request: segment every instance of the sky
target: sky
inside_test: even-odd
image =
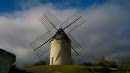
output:
[[[70,33],[78,42],[84,49],[85,51],[80,54],[77,58],[77,60],[79,60],[82,62],[86,61],[87,62],[93,62],[100,58],[102,56],[103,56],[108,60],[112,60],[117,62],[118,63],[130,59],[130,7],[130,1],[128,0],[1,0],[0,5],[0,48],[1,48],[15,54],[16,56],[16,60],[15,64],[18,66],[23,66],[30,65],[34,63],[39,60],[45,60],[43,59],[49,56],[47,55],[41,58],[38,57],[29,44],[34,40],[40,36],[47,32],[47,31],[43,25],[39,20],[39,19],[47,10],[51,10],[51,11],[57,18],[61,23],[68,19],[68,18],[76,13],[77,13],[83,16],[87,21],[76,29],[74,30]],[[46,53],[49,54],[49,52]]]

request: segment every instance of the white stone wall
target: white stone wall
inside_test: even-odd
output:
[[[53,39],[51,42],[50,56],[50,65],[67,65],[72,64],[71,53],[71,46],[70,43],[71,45],[70,41],[68,45],[67,41],[69,40],[61,39],[59,40]],[[66,50],[68,51],[65,51]]]
[[[8,73],[10,68],[11,68],[12,64],[12,62],[7,58],[9,57],[4,56],[6,55],[0,54],[0,73]]]

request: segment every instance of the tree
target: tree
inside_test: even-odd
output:
[[[109,67],[110,68],[117,68],[117,66],[115,62],[113,61],[108,61],[102,56],[97,62],[97,66]]]
[[[104,63],[106,63],[107,62],[104,57],[103,55],[99,60],[99,62]]]
[[[103,55],[97,62],[97,66],[100,66],[107,67],[108,63],[105,59]]]

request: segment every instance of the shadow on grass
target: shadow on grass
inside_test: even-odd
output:
[[[12,66],[9,71],[9,73],[31,73],[33,72],[29,72],[25,70],[21,70],[14,66]]]

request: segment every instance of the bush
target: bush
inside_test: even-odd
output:
[[[115,62],[113,61],[109,61],[109,67],[113,68],[117,68],[117,66]]]
[[[130,68],[130,60],[126,61],[120,63],[120,67],[125,68]]]
[[[84,62],[80,65],[87,66],[89,65],[85,62]]]
[[[46,65],[46,62],[41,60],[41,61],[36,62],[34,65],[35,66],[42,65]]]
[[[86,63],[89,65],[87,66],[92,66],[92,63],[90,62]]]
[[[105,67],[107,65],[103,64],[105,63],[99,62],[98,61],[97,66],[100,66]]]
[[[91,62],[85,63],[87,62],[84,62],[80,65],[87,66],[92,66],[92,63]]]

